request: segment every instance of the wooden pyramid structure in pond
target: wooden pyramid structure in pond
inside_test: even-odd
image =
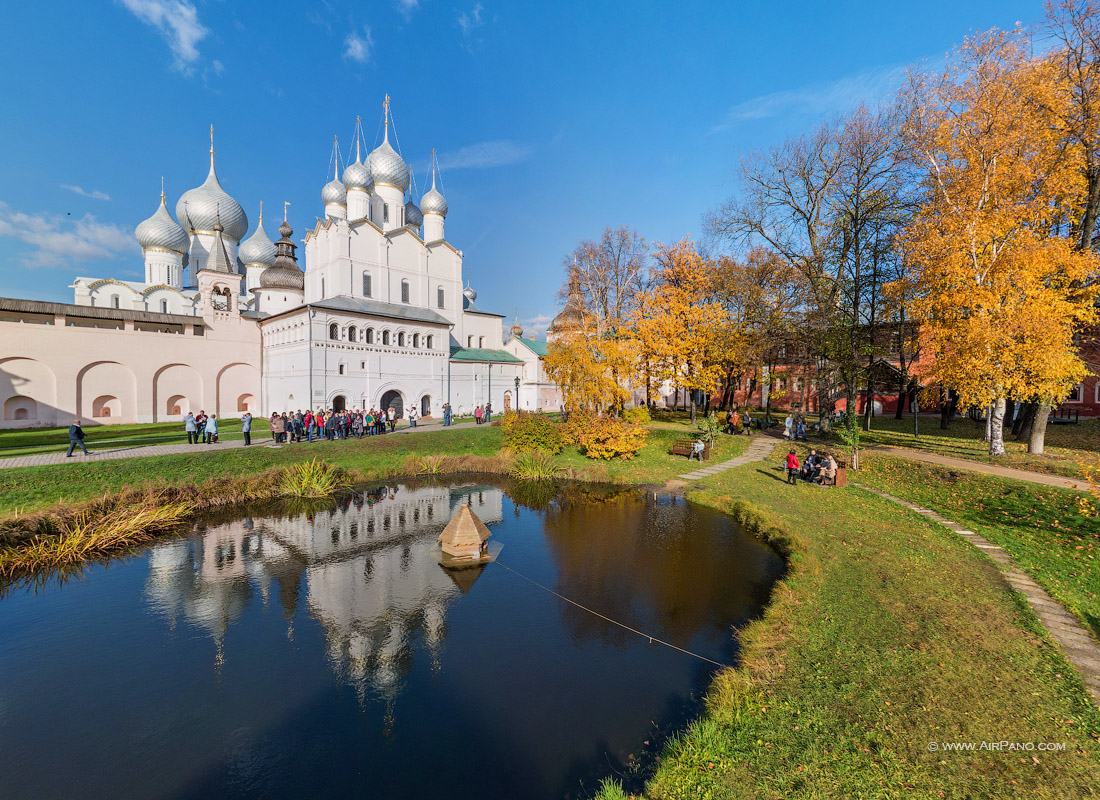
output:
[[[487,527],[470,508],[468,504],[462,504],[438,538],[444,555],[456,559],[468,559],[475,560],[487,556],[487,540],[492,535]]]

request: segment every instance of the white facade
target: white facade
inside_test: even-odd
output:
[[[406,199],[408,168],[388,143],[388,138],[362,163],[358,157],[343,173],[348,187],[335,178],[322,189],[324,216],[303,238],[304,275],[294,259],[289,226],[276,246],[259,225],[250,238],[244,209],[221,188],[212,157],[207,181],[179,198],[174,219],[162,194],[159,209],[135,231],[143,248],[146,282],[76,278],[73,306],[12,300],[0,316],[0,335],[9,346],[0,361],[0,428],[66,424],[77,416],[90,423],[165,421],[199,409],[224,415],[248,410],[255,415],[320,408],[395,409],[403,417],[413,405],[420,416],[440,416],[445,402],[459,415],[490,402],[496,412],[514,405],[515,381],[541,386],[545,377],[526,351],[504,348],[502,317],[476,308],[476,292],[462,284],[463,254],[443,238],[447,203],[434,186],[423,196],[425,240],[416,226],[419,208]],[[104,362],[122,367],[104,383],[118,386],[88,388],[89,375],[105,373]],[[182,382],[166,395],[163,375]]]

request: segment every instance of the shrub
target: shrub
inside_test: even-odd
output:
[[[282,494],[287,497],[310,498],[328,497],[347,487],[350,482],[344,470],[331,464],[313,459],[313,460],[288,466],[283,473],[280,488]]]
[[[713,442],[720,430],[720,426],[715,412],[711,412],[711,414],[703,419],[697,426],[699,433],[698,438],[704,442]]]
[[[632,459],[643,446],[648,435],[648,429],[641,425],[632,424],[622,419],[606,416],[588,417],[578,421],[577,434],[578,441],[587,456],[591,458],[608,459],[617,458]]]
[[[544,451],[532,451],[521,454],[516,458],[510,471],[512,476],[522,481],[544,481],[554,479],[561,470],[555,461],[552,455]]]
[[[566,443],[561,428],[544,414],[520,411],[506,413],[501,423],[504,435],[504,445],[518,453],[538,451],[554,454],[560,453]]]
[[[638,407],[626,408],[623,412],[622,417],[626,422],[637,425],[648,425],[651,421],[651,417],[646,406],[636,406]]]

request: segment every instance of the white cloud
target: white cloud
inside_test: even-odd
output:
[[[133,252],[137,247],[131,230],[115,225],[100,223],[90,213],[74,221],[61,216],[41,214],[35,215],[14,211],[0,201],[0,237],[10,237],[31,246],[33,250],[20,259],[27,268],[65,266],[73,262],[88,261],[112,257],[119,253]]]
[[[464,36],[469,37],[472,32],[484,25],[484,20],[482,15],[484,11],[484,7],[479,1],[468,13],[464,12],[459,15],[457,22],[462,31]]]
[[[186,74],[190,73],[193,65],[200,55],[197,44],[211,32],[199,21],[196,7],[188,0],[120,0],[121,3],[141,21],[157,29],[166,40],[173,53],[176,69]]]
[[[78,186],[72,185],[61,184],[60,188],[70,191],[82,196],[94,199],[108,201],[111,199],[109,195],[103,192],[97,190],[87,191]]]
[[[712,127],[709,134],[731,129],[743,123],[779,117],[822,117],[831,113],[845,111],[862,102],[872,105],[900,88],[906,73],[906,66],[885,66],[827,83],[810,84],[757,97],[732,106],[727,112],[722,122]]]
[[[484,142],[464,147],[452,152],[439,155],[440,169],[474,169],[504,166],[521,162],[531,154],[531,148],[522,144],[506,140]]]
[[[396,0],[397,9],[407,22],[419,8],[419,0]]]
[[[365,64],[369,62],[373,45],[373,41],[370,28],[364,25],[364,32],[362,37],[356,31],[352,31],[345,40],[345,50],[343,55],[346,60],[353,61],[361,64]]]

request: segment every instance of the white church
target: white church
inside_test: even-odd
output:
[[[144,256],[145,282],[76,278],[72,305],[0,298],[0,383],[1,427],[64,426],[77,417],[90,424],[175,421],[191,410],[230,416],[313,409],[393,408],[403,418],[413,406],[421,416],[440,416],[445,402],[458,413],[491,401],[493,409],[558,409],[561,393],[546,378],[541,361],[546,349],[514,326],[506,347],[502,316],[476,308],[476,291],[462,283],[463,253],[444,238],[448,204],[437,186],[437,167],[433,155],[431,188],[414,203],[407,163],[390,144],[389,102],[386,98],[383,142],[363,160],[356,128],[356,159],[321,189],[324,216],[304,235],[304,272],[285,212],[274,243],[264,229],[262,211],[252,235],[244,208],[222,187],[216,171],[211,133],[210,170],[205,182],[181,195],[172,216],[162,191],[159,208],[134,231]]]

